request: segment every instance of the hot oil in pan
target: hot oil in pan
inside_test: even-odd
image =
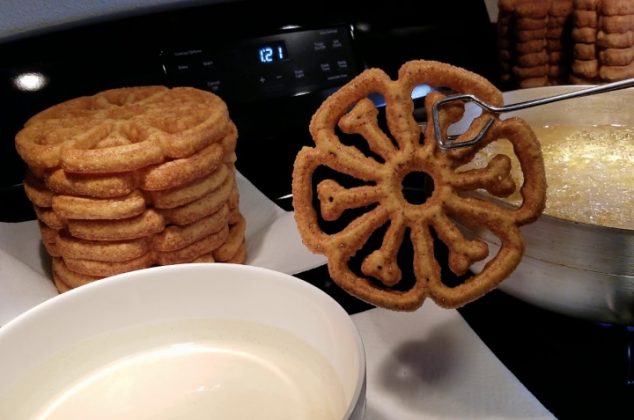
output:
[[[634,158],[634,127],[611,125],[577,125],[555,124],[548,126],[535,126],[533,130],[541,143],[548,185],[545,214],[572,221],[626,229],[634,229],[634,206],[631,201],[624,198],[634,196],[634,173],[631,169]],[[518,162],[513,153],[509,141],[491,143],[478,154],[472,163],[464,167],[482,167],[494,154],[501,153],[511,156],[513,164],[512,175],[517,185],[521,185],[523,181]],[[521,202],[521,195],[517,192],[506,200],[516,205]]]

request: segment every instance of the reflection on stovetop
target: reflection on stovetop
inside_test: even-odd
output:
[[[627,383],[633,377],[631,355],[634,339],[634,331],[631,327],[599,324],[562,315],[530,305],[498,290],[494,290],[478,300],[458,309],[459,313],[500,360],[548,410],[560,419],[579,418],[630,418],[634,402],[634,383]],[[351,315],[374,307],[347,294],[331,279],[325,265],[296,275],[323,290],[339,302]]]

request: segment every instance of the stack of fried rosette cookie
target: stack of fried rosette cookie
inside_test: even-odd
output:
[[[501,74],[501,82],[512,88],[523,88],[561,84],[590,84],[605,83],[634,77],[634,1],[630,0],[498,0],[499,11],[497,23],[498,42]]]
[[[111,89],[91,96],[72,99],[45,110],[30,118],[16,137],[16,147],[29,169],[24,182],[26,194],[33,204],[40,225],[42,240],[52,259],[52,276],[58,290],[63,291],[112,275],[152,266],[191,262],[244,262],[246,257],[245,232],[246,222],[239,210],[239,194],[235,179],[237,129],[231,120],[225,103],[217,95],[191,88],[168,88],[159,86]]]
[[[498,41],[501,75],[501,82],[524,88],[543,86],[564,82],[568,79],[570,55],[565,34],[567,24],[573,5],[573,0],[498,0],[499,13],[497,24]]]
[[[480,297],[494,288],[514,271],[523,256],[524,247],[520,227],[537,219],[544,209],[546,197],[545,170],[539,142],[528,124],[517,117],[502,120],[486,111],[471,123],[469,129],[453,140],[458,143],[470,140],[492,119],[492,124],[482,141],[473,146],[447,151],[438,147],[432,114],[433,104],[445,95],[440,91],[472,94],[491,105],[500,106],[503,101],[502,93],[485,79],[464,69],[434,61],[409,61],[401,67],[395,81],[379,68],[367,69],[325,100],[312,117],[309,129],[316,146],[302,148],[295,159],[292,187],[295,219],[305,245],[312,251],[327,256],[330,275],[344,290],[374,305],[396,310],[416,310],[427,297],[444,307],[459,307]],[[496,155],[482,168],[461,170],[485,145],[503,139],[510,140],[523,174],[523,185],[517,186],[511,176],[511,159],[505,155]],[[426,125],[422,130],[414,117],[413,89],[421,83],[438,89],[425,97]],[[460,121],[465,110],[465,104],[453,102],[440,109],[439,127],[445,139],[450,126]],[[462,226],[484,227],[499,239],[499,249],[493,256],[484,241],[467,237]],[[498,197],[508,196],[518,188],[524,201],[516,208],[509,208],[472,194],[481,188]],[[433,180],[433,189],[425,200],[409,198],[404,186],[412,190],[425,190],[425,183],[408,185],[409,179],[420,179],[421,172]],[[455,275],[464,276],[458,284],[451,283],[439,260],[441,242],[447,250],[446,265]],[[486,267],[475,275],[468,272],[473,263],[487,259]],[[384,98],[385,108],[377,108],[372,99],[378,94]]]

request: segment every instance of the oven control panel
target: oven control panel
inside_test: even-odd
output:
[[[281,97],[297,96],[342,85],[358,73],[358,65],[354,57],[352,45],[352,36],[350,28],[342,25],[328,28],[304,30],[299,29],[282,31],[276,34],[226,43],[221,46],[216,46],[211,43],[164,51],[162,63],[170,84],[192,86],[213,92],[232,102],[249,102]]]

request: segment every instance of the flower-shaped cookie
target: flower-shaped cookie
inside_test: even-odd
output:
[[[110,89],[94,95],[75,98],[51,107],[30,118],[16,136],[15,145],[19,154],[29,167],[49,170],[60,167],[70,173],[95,174],[108,174],[132,171],[169,160],[190,156],[226,135],[232,129],[226,105],[222,99],[208,92],[186,87],[168,88],[161,86],[145,86]]]
[[[423,132],[413,116],[415,106],[410,95],[416,86],[424,84],[458,93],[469,93],[493,105],[502,105],[502,94],[483,78],[466,70],[435,61],[411,61],[402,66],[397,80],[392,80],[380,69],[366,70],[325,100],[311,120],[310,131],[316,147],[304,147],[297,155],[294,166],[292,188],[296,223],[306,246],[312,251],[326,255],[331,278],[347,292],[374,305],[397,310],[415,310],[428,297],[444,307],[458,307],[476,299],[494,288],[514,270],[523,255],[523,240],[518,226],[534,221],[542,212],[545,204],[546,181],[539,143],[529,126],[522,119],[512,118],[502,121],[489,114],[478,116],[456,142],[470,138],[482,128],[488,118],[496,118],[484,139],[475,146],[447,151],[440,149],[435,142],[434,124],[428,123]],[[507,196],[517,189],[510,175],[510,158],[502,155],[495,156],[484,169],[460,170],[484,145],[502,138],[511,141],[525,178],[520,193],[524,201],[518,208],[509,208],[468,193],[482,188],[495,196]],[[499,250],[482,271],[453,287],[442,282],[441,266],[434,251],[436,238],[447,246],[449,268],[457,275],[466,274],[473,263],[489,257],[488,245],[483,241],[467,239],[460,228],[464,224],[486,228],[499,239]],[[433,180],[433,193],[422,202],[412,202],[403,191],[403,179],[414,173],[424,173]],[[462,118],[465,106],[458,104],[441,108],[440,125],[445,136],[449,126]],[[402,262],[398,259],[407,234],[412,247],[411,270],[413,279],[403,279]],[[379,118],[379,111],[368,96],[380,94],[385,100],[385,125]],[[431,108],[433,103],[444,96],[436,90],[425,97],[427,120],[431,122]],[[362,140],[364,148],[350,141],[349,137]],[[379,235],[379,243],[373,248],[371,239]],[[333,231],[332,223],[337,221],[344,223]],[[340,175],[355,182],[341,182]],[[343,217],[344,213],[355,214],[352,218]]]

